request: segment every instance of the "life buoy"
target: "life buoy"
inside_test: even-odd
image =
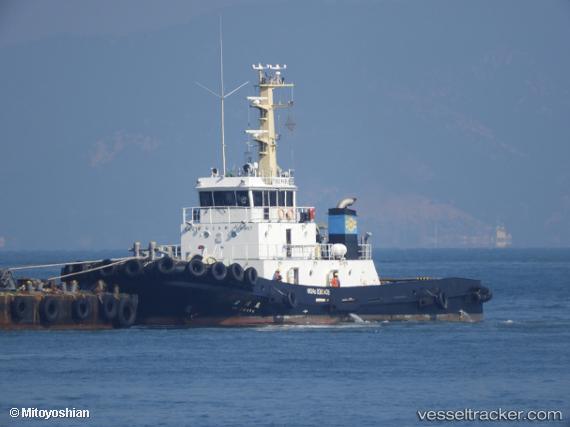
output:
[[[113,295],[109,294],[104,294],[100,299],[100,303],[101,315],[104,320],[109,321],[113,321],[117,315],[118,307],[118,301]]]
[[[288,220],[292,220],[294,217],[294,213],[293,209],[288,209],[286,212],[286,217]]]
[[[312,222],[315,218],[315,209],[316,208],[312,207],[310,208],[309,209],[309,218]]]
[[[119,302],[118,306],[117,319],[117,325],[122,328],[127,328],[133,325],[135,321],[136,317],[136,306],[130,297],[122,297]]]
[[[20,296],[21,297],[16,297],[12,300],[11,305],[11,313],[13,318],[18,321],[23,320],[30,316],[32,312],[33,308],[33,302],[32,298],[28,298]]]
[[[281,220],[285,219],[286,213],[285,209],[281,208],[279,208],[278,211],[278,216],[280,220]]]
[[[41,301],[40,308],[40,314],[42,319],[47,323],[54,323],[58,319],[61,308],[61,302],[59,298],[55,297],[46,297]]]
[[[72,308],[72,312],[73,316],[76,320],[81,321],[86,319],[90,316],[92,309],[91,302],[89,298],[81,297],[73,301]]]
[[[210,270],[211,275],[216,281],[220,282],[224,280],[226,278],[227,274],[227,268],[223,263],[218,261],[213,264]]]

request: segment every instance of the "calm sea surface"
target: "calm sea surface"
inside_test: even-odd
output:
[[[479,422],[418,422],[416,410],[463,409],[563,410],[564,422],[494,422],[486,425],[570,425],[570,250],[532,250],[380,250],[374,255],[380,272],[386,276],[457,276],[479,278],[494,291],[494,299],[485,306],[486,320],[477,324],[427,323],[372,323],[333,327],[272,327],[241,329],[139,329],[87,332],[0,332],[0,426],[32,425],[155,426],[348,426],[483,425]],[[91,410],[88,421],[54,419],[46,421],[11,419],[7,413],[10,408],[34,407],[46,409],[74,408]],[[106,257],[110,253],[0,253],[0,266]]]

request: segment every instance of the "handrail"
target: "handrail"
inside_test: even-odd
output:
[[[325,260],[340,259],[334,256],[332,249],[333,244],[328,243],[324,244],[295,245],[279,244],[237,244],[225,248],[223,258],[229,258],[230,262],[237,260],[282,260],[287,259],[320,260]],[[371,259],[371,244],[359,244],[359,260],[367,260]]]
[[[280,207],[276,206],[268,207],[243,207],[229,206],[227,207],[187,207],[183,208],[183,224],[210,224],[229,223],[252,222],[274,222],[303,223],[314,222],[310,215],[310,211],[313,207]]]

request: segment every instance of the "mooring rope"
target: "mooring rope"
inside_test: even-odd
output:
[[[93,263],[104,261],[101,259],[98,260],[78,261],[73,262],[57,263],[52,264],[32,265],[13,267],[6,268],[5,270],[13,271],[31,269],[35,269],[55,267],[69,265],[75,265]],[[110,260],[126,260],[131,259],[136,257],[124,257],[122,258],[114,258]]]
[[[128,257],[122,258],[115,262],[85,270],[79,272],[75,272],[64,275],[56,276],[48,278],[47,280],[52,280],[61,279],[69,277],[87,273],[107,268],[116,265],[124,263],[129,260],[131,259],[135,259],[136,257],[132,256],[134,257]]]

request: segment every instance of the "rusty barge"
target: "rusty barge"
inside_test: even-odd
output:
[[[101,282],[98,286],[91,290],[83,290],[78,287],[77,281],[59,282],[52,280],[28,279],[14,279],[10,270],[0,270],[0,330],[43,329],[71,329],[84,330],[122,328],[127,328],[135,324],[138,306],[138,295],[121,293],[117,286],[109,293],[105,284]]]

